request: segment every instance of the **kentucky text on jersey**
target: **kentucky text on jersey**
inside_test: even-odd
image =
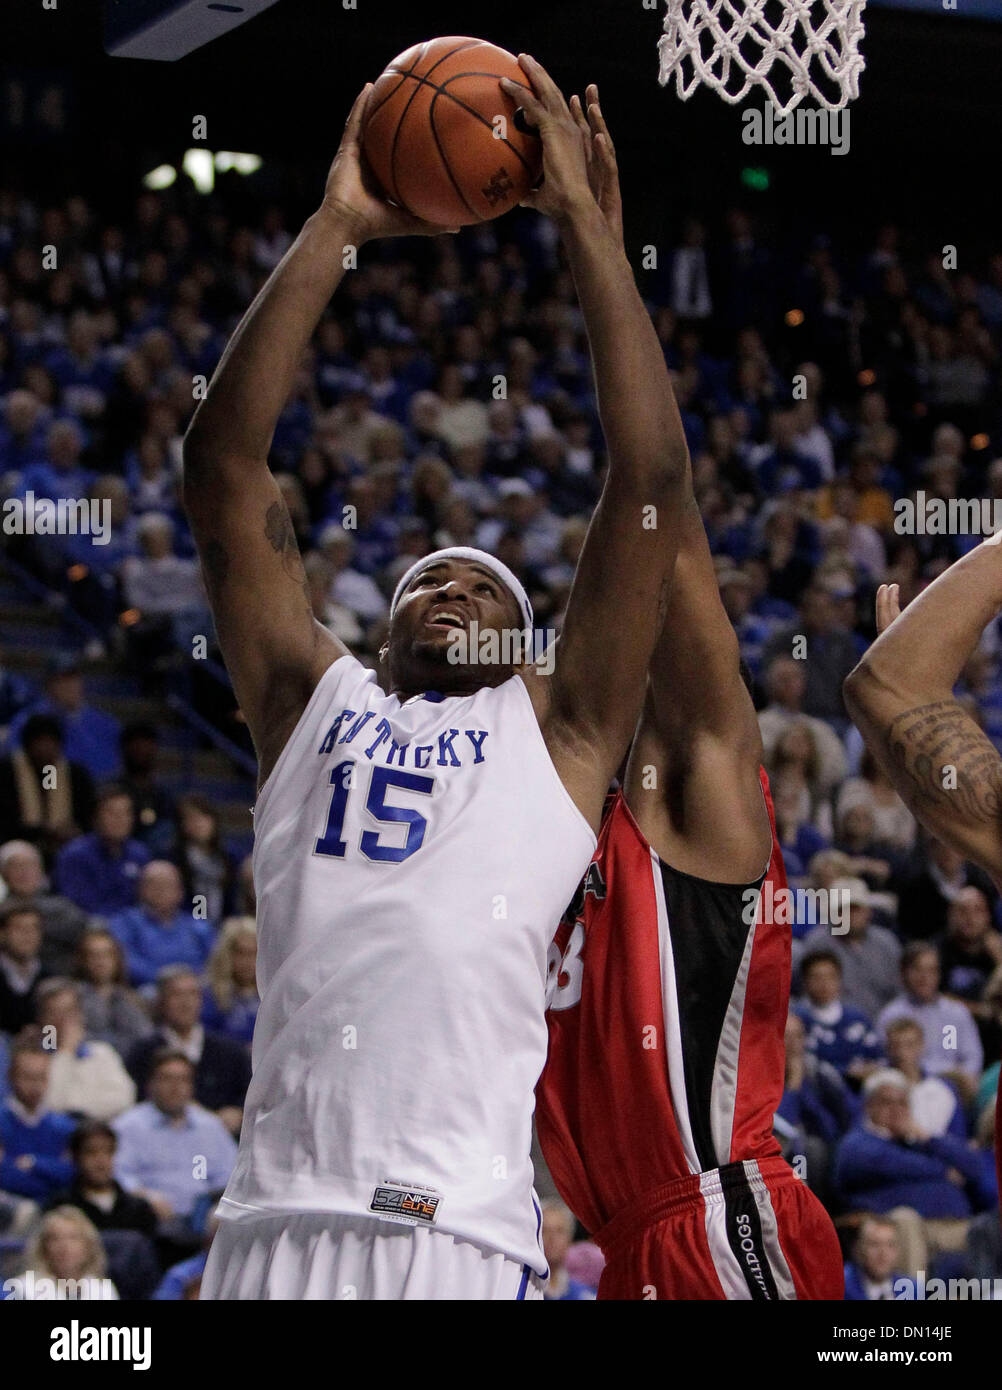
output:
[[[319,755],[328,755],[336,746],[352,745],[368,759],[400,767],[427,768],[431,766],[456,768],[485,762],[485,746],[488,730],[448,728],[438,735],[435,743],[412,746],[408,743],[399,743],[389,722],[372,711],[359,714],[346,707],[337,716],[326,733],[318,751]]]

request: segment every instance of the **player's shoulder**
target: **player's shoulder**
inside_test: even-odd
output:
[[[320,672],[314,688],[318,688],[323,684],[331,684],[352,681],[374,684],[380,691],[379,674],[375,668],[368,666],[350,651],[340,648],[340,654],[334,656]]]

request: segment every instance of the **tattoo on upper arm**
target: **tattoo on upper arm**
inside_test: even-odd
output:
[[[891,722],[888,732],[888,748],[894,764],[906,774],[913,788],[915,809],[919,812],[927,808],[950,809],[963,821],[986,824],[997,823],[1002,815],[1002,759],[994,746],[962,707],[954,700],[942,700],[905,711]],[[949,771],[955,768],[955,782]]]
[[[308,580],[288,508],[283,501],[276,501],[269,506],[265,518],[264,534],[275,552],[281,555],[283,569],[289,578],[301,586],[304,594],[308,617],[313,623],[314,615]],[[314,643],[317,636],[314,630]]]
[[[302,564],[292,522],[287,508],[283,502],[277,501],[269,505],[265,519],[265,535],[274,550],[282,555],[286,570],[290,572],[289,560],[294,567],[297,561],[301,569]]]

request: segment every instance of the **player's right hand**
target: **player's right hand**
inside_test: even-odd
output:
[[[361,145],[361,133],[364,111],[373,87],[370,82],[356,98],[347,120],[340,146],[329,171],[321,210],[329,214],[346,233],[354,245],[359,246],[374,238],[413,235],[437,235],[449,232],[458,232],[458,228],[433,225],[418,218],[385,198],[365,163]]]
[[[559,88],[543,67],[529,55],[520,54],[518,60],[531,86],[531,92],[507,78],[500,78],[500,86],[524,111],[527,120],[539,135],[543,154],[543,180],[540,186],[523,200],[522,205],[532,207],[560,221],[573,219],[578,212],[597,205],[589,180],[588,159],[581,130]]]
[[[571,113],[581,133],[585,148],[590,187],[614,238],[620,247],[624,246],[621,196],[615,148],[601,110],[597,85],[590,83],[585,92],[585,103],[576,95],[572,96],[569,104]]]
[[[896,584],[883,584],[878,587],[876,598],[876,625],[878,636],[900,615],[900,585]]]

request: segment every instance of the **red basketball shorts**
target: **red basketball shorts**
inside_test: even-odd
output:
[[[670,1182],[619,1214],[594,1237],[607,1257],[598,1292],[599,1299],[642,1300],[843,1300],[843,1260],[834,1227],[822,1204],[782,1158],[769,1158],[758,1161],[748,1160]]]

